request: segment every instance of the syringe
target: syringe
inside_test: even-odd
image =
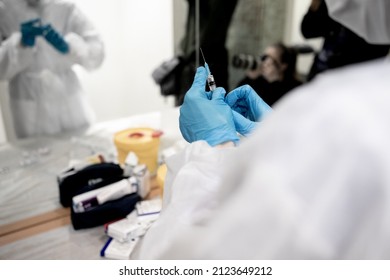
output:
[[[216,84],[213,75],[212,75],[208,65],[206,62],[202,49],[200,48],[201,53],[204,60],[204,65],[206,69],[208,75],[207,78],[207,83],[209,87],[210,91],[214,91],[216,88]]]

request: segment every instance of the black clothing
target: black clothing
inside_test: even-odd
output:
[[[271,106],[289,91],[302,84],[300,81],[293,79],[281,82],[282,81],[277,81],[270,83],[261,76],[254,80],[247,77],[239,82],[238,87],[246,84],[250,85],[265,102],[270,106]]]
[[[324,41],[322,49],[315,57],[315,58],[307,79],[310,80],[317,74],[326,70],[352,64],[366,61],[386,56],[389,52],[389,45],[376,45],[370,44],[350,30],[329,17],[328,10],[325,1],[323,1],[317,11],[308,10],[303,19],[301,25],[301,31],[303,36],[308,39],[320,37],[324,37]]]

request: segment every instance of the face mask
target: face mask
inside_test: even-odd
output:
[[[332,18],[345,26],[370,43],[377,44],[390,44],[390,0],[325,0],[328,8],[329,14]]]

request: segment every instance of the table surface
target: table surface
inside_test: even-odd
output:
[[[0,145],[0,259],[100,259],[100,250],[108,238],[104,232],[103,226],[94,228],[75,231],[70,224],[69,209],[63,208],[59,202],[59,191],[56,176],[67,167],[71,159],[81,159],[93,154],[102,153],[109,161],[116,160],[116,151],[113,142],[113,134],[118,131],[133,127],[150,127],[162,130],[163,134],[160,143],[160,151],[179,144],[182,145],[184,141],[181,136],[178,126],[179,109],[175,108],[170,110],[145,114],[97,124],[85,131],[80,131],[55,137],[37,138],[28,139]]]

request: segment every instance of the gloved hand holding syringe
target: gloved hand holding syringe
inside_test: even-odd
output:
[[[204,61],[204,67],[206,68],[207,74],[207,83],[209,87],[210,91],[214,91],[216,88],[216,84],[213,75],[212,75],[208,65],[206,62],[202,49],[200,48],[201,53]]]

